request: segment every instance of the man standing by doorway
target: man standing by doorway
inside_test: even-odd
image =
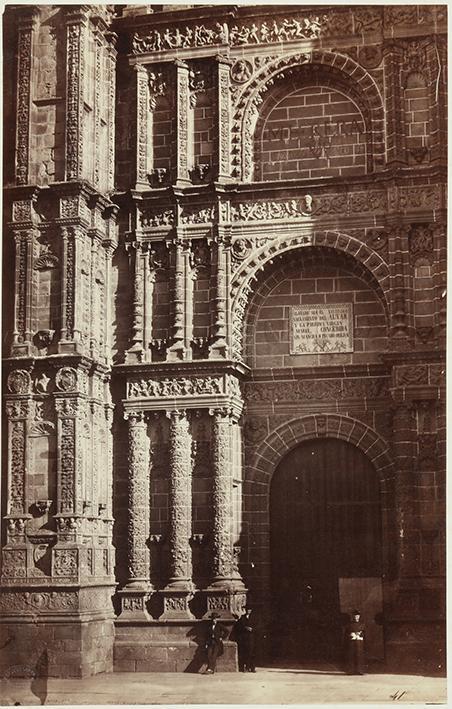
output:
[[[361,615],[359,610],[354,610],[352,614],[352,619],[346,629],[347,664],[347,670],[349,674],[360,675],[365,674],[364,640],[365,626],[361,619]]]
[[[206,674],[213,674],[216,670],[217,659],[223,652],[223,640],[227,637],[228,633],[227,629],[222,625],[218,623],[219,614],[215,613],[212,613],[207,628],[205,646],[207,656],[207,665]]]
[[[242,672],[255,672],[255,632],[254,623],[251,618],[252,608],[246,607],[244,612],[236,624],[235,630],[237,639],[238,649],[239,670]]]

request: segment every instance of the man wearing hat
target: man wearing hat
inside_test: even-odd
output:
[[[239,669],[242,672],[255,672],[255,661],[254,657],[255,641],[255,637],[254,624],[251,618],[252,609],[247,606],[244,610],[243,614],[236,623],[235,632],[237,638]]]
[[[362,675],[365,673],[364,642],[365,625],[361,620],[361,614],[359,610],[355,609],[352,613],[352,618],[346,629],[347,664],[349,674]]]
[[[210,615],[207,629],[205,647],[207,654],[207,665],[206,674],[211,674],[215,672],[217,659],[223,652],[223,641],[227,636],[228,633],[226,628],[222,625],[218,623],[219,614],[214,612]]]

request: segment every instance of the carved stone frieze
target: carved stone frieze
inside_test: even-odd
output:
[[[181,223],[185,225],[196,224],[201,224],[212,223],[215,218],[215,210],[214,206],[187,206],[183,208],[181,215]]]
[[[406,210],[427,210],[429,213],[433,210],[439,209],[443,206],[442,187],[438,185],[429,186],[426,185],[418,187],[399,187],[399,208]]]
[[[267,403],[298,401],[324,401],[369,398],[367,399],[384,398],[389,395],[388,381],[386,378],[347,379],[299,380],[284,382],[248,383],[244,384],[245,392],[245,399],[247,403]]]
[[[128,382],[127,391],[128,398],[137,398],[160,397],[164,398],[171,397],[202,395],[214,395],[223,393],[223,382],[221,377],[209,377],[176,378],[172,379],[165,378],[161,380],[145,379]]]
[[[27,591],[25,592],[5,592],[0,595],[0,612],[13,612],[38,613],[44,611],[60,611],[77,610],[78,606],[78,601],[77,594],[64,591]]]
[[[144,210],[140,215],[140,223],[143,228],[166,227],[170,227],[174,225],[175,215],[173,208],[160,209],[149,208]]]

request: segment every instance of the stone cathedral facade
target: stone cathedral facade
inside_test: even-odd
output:
[[[215,610],[228,628],[248,600],[257,615],[260,661],[339,661],[341,622],[359,604],[368,627],[368,659],[410,669],[437,669],[444,665],[445,453],[444,365],[446,312],[446,7],[441,5],[367,6],[208,6],[16,5],[5,12],[3,298],[4,418],[0,632],[9,641],[0,658],[1,672],[28,666],[46,650],[51,676],[83,676],[105,671],[187,670],[202,654],[202,622]],[[236,645],[231,638],[220,661],[222,669],[236,669]]]

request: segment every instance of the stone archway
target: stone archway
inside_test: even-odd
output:
[[[277,258],[288,252],[302,247],[317,246],[325,247],[346,253],[358,261],[369,274],[370,279],[378,290],[387,316],[389,311],[390,293],[390,279],[388,266],[381,256],[364,243],[349,235],[329,230],[287,236],[283,235],[275,241],[255,249],[249,248],[249,253],[245,253],[239,266],[234,274],[231,285],[231,292],[233,300],[232,313],[233,355],[235,359],[240,359],[242,355],[245,316],[249,303],[249,299],[254,290],[251,285],[263,270]]]
[[[243,568],[245,582],[251,590],[251,600],[259,606],[264,619],[269,623],[271,618],[270,527],[270,490],[272,477],[277,467],[286,454],[304,441],[328,438],[337,439],[351,443],[366,456],[375,469],[378,478],[380,491],[382,564],[382,575],[386,582],[393,578],[396,572],[398,549],[398,522],[395,500],[396,476],[389,445],[377,432],[362,422],[348,415],[336,413],[332,414],[310,414],[303,416],[288,418],[267,435],[255,448],[248,446],[245,453],[246,466],[243,493],[244,524],[248,532],[246,543],[248,547],[247,566]]]
[[[384,164],[385,147],[384,140],[384,114],[381,93],[374,80],[367,71],[350,57],[329,51],[315,51],[286,56],[270,62],[258,73],[237,98],[234,112],[233,133],[241,135],[242,148],[240,153],[235,153],[232,158],[233,174],[238,177],[241,173],[242,181],[251,181],[253,166],[253,138],[260,107],[265,94],[277,79],[291,75],[295,69],[307,63],[337,72],[347,81],[352,83],[361,96],[361,103],[369,115],[368,124],[373,133],[372,149],[374,166],[381,169]]]

